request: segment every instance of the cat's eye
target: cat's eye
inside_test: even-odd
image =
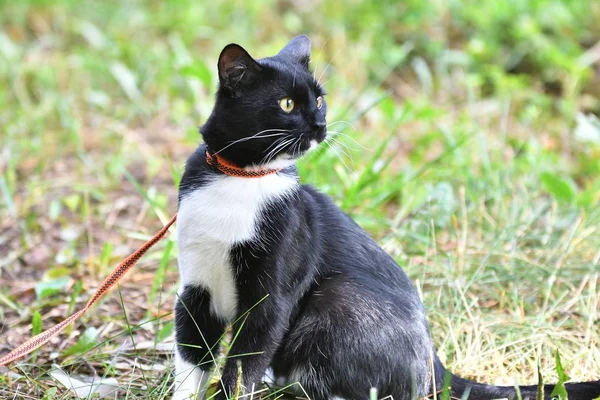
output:
[[[294,108],[294,101],[290,98],[286,98],[288,97],[281,99],[279,102],[279,104],[282,110],[288,113],[290,113]]]
[[[316,100],[316,104],[318,109],[321,109],[323,105],[323,98],[322,96],[318,96]]]

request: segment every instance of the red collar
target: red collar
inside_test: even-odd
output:
[[[267,168],[251,170],[248,170],[237,166],[224,159],[217,154],[211,154],[207,149],[206,154],[206,161],[212,168],[230,176],[248,178],[258,178],[277,173],[282,169],[271,169]]]

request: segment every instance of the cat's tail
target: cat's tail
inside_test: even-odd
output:
[[[466,390],[470,390],[467,400],[482,400],[503,399],[518,400],[517,389],[513,386],[498,386],[483,384],[458,377],[453,375],[452,380],[452,396],[461,399]],[[596,381],[577,383],[566,383],[565,387],[567,391],[569,400],[593,400],[600,397],[600,380]],[[520,398],[524,400],[542,400],[537,398],[538,385],[530,386],[519,386]],[[552,399],[551,394],[554,388],[555,384],[548,384],[544,386],[544,400],[548,400]]]

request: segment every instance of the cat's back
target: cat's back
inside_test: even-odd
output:
[[[393,293],[401,293],[405,290],[412,292],[413,288],[407,276],[390,255],[385,252],[374,239],[369,236],[352,218],[345,213],[328,197],[309,185],[302,185],[302,193],[306,209],[310,210],[321,242],[322,264],[319,269],[324,275],[340,273],[350,278],[365,283],[369,283],[375,288],[385,286],[393,288]]]

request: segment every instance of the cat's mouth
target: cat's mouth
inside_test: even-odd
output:
[[[317,148],[320,143],[325,139],[323,138],[316,138],[301,138],[294,144],[287,149],[281,156],[282,158],[287,159],[294,159],[299,158],[305,154]]]
[[[272,155],[275,151],[271,150],[271,154],[268,154],[264,159],[268,163],[277,160],[281,162],[292,163],[303,156],[307,153],[317,148],[320,143],[324,141],[326,134],[312,135],[302,134],[294,140],[286,139],[281,140],[289,140],[289,142],[284,142],[284,145],[279,144],[280,149],[277,149],[277,145],[273,146],[276,150],[279,150],[276,155]]]

